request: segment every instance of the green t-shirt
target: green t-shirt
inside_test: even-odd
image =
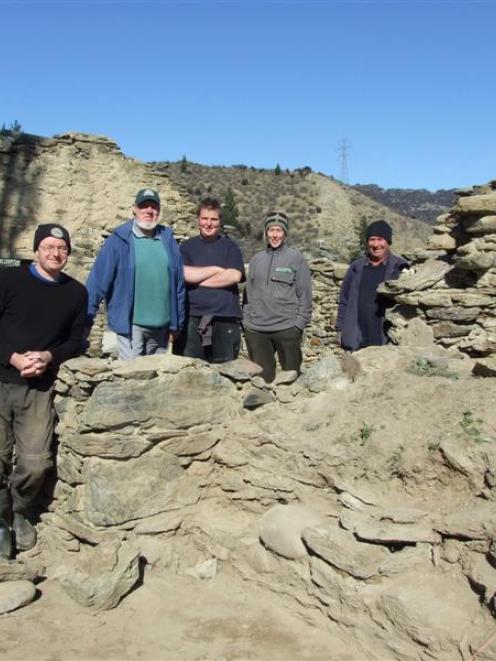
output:
[[[135,255],[134,305],[133,312],[133,324],[154,328],[167,326],[170,322],[169,257],[160,239],[143,238],[133,235]]]

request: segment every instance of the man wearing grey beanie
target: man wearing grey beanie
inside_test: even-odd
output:
[[[393,254],[390,250],[392,242],[392,228],[385,220],[378,220],[371,223],[366,230],[366,254],[353,262],[348,269],[341,287],[336,328],[338,332],[338,341],[344,349],[354,351],[368,346],[383,345],[388,342],[385,323],[386,300],[376,292],[380,283],[398,278],[402,270],[409,266],[404,259]]]

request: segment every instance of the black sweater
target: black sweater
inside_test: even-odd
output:
[[[33,275],[27,266],[0,269],[0,381],[8,383],[19,383],[36,387],[53,382],[56,372],[55,368],[64,361],[76,355],[80,351],[86,318],[87,294],[85,286],[63,273],[57,282],[44,281]],[[41,378],[23,378],[17,369],[8,363],[13,352],[22,353],[29,351],[50,351],[54,360]]]

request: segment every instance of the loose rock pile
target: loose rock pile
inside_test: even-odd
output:
[[[398,280],[383,284],[380,290],[399,304],[387,315],[393,326],[391,335],[396,342],[403,344],[435,342],[445,347],[453,347],[472,356],[489,356],[496,351],[496,299],[494,295],[496,282],[496,181],[492,183],[459,192],[458,202],[450,213],[440,216],[427,250],[419,252],[411,269]]]
[[[463,395],[467,406],[475,406],[490,382],[469,377],[471,362],[449,357],[449,368],[459,379],[425,378],[408,374],[407,367],[420,357],[415,349],[387,347],[363,350],[355,359],[353,384],[333,356],[314,363],[298,381],[295,374],[280,373],[273,387],[263,385],[253,364],[242,360],[216,368],[197,361],[171,356],[147,357],[128,362],[81,358],[64,364],[57,386],[58,434],[57,482],[52,503],[41,524],[38,562],[81,604],[98,609],[112,608],[139,580],[145,563],[156,569],[213,581],[218,572],[231,570],[279,595],[291,609],[315,618],[349,641],[351,658],[467,660],[492,632],[496,585],[496,482],[493,478],[496,458],[491,432],[496,416],[490,401],[479,411],[489,442],[481,444],[455,422],[452,403]],[[440,441],[437,428],[414,425],[420,409],[429,418],[453,420]],[[248,396],[269,395],[258,407],[246,407]]]

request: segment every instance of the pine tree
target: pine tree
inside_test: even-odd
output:
[[[228,224],[229,225],[238,226],[238,221],[239,211],[237,207],[234,193],[231,187],[229,186],[225,194],[224,199],[224,203],[222,207],[222,220],[224,225]]]
[[[274,169],[274,174],[276,175],[280,175],[281,171],[281,168],[279,163],[277,163]]]

